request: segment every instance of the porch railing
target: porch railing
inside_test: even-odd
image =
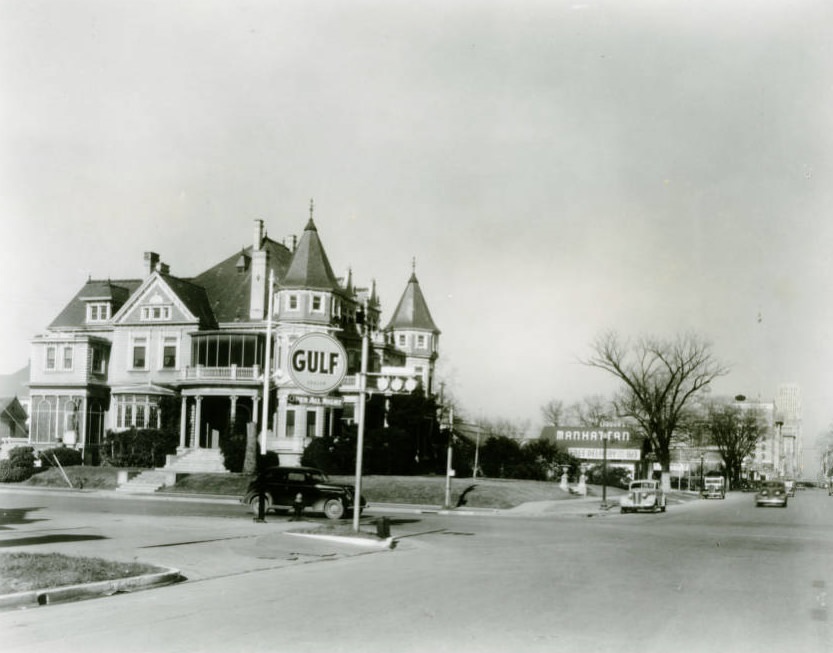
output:
[[[216,380],[238,380],[249,381],[258,379],[261,374],[261,369],[259,365],[248,367],[243,367],[234,365],[222,367],[211,367],[199,365],[195,367],[186,367],[184,371],[184,379],[191,379]]]

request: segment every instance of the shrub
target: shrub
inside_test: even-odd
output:
[[[82,458],[80,450],[73,449],[68,447],[58,447],[47,449],[40,451],[40,457],[43,463],[44,468],[56,467],[56,458],[61,467],[68,467],[82,464]]]
[[[262,470],[270,467],[280,466],[280,461],[279,454],[274,451],[268,451],[264,454],[258,456],[258,463]]]
[[[102,464],[119,467],[164,467],[166,455],[175,453],[178,445],[178,434],[169,431],[152,429],[132,429],[121,432],[107,432],[104,445],[100,449]]]
[[[611,465],[607,466],[607,474],[604,473],[604,467],[601,465],[595,465],[587,471],[587,482],[596,485],[605,485],[618,488],[627,489],[630,479],[630,472],[623,468]]]
[[[0,460],[0,483],[16,483],[24,481],[31,477],[34,473],[34,467],[29,468],[25,467],[17,467],[12,464],[10,460]]]
[[[8,459],[10,466],[20,468],[26,468],[34,470],[35,464],[35,459],[34,448],[30,446],[19,446],[10,450]]]

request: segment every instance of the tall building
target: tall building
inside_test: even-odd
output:
[[[797,478],[803,476],[802,405],[800,387],[793,383],[779,384],[775,401],[775,419],[779,429],[779,443],[782,460],[781,474],[789,478]]]
[[[433,321],[415,275],[411,276],[389,324],[381,328],[382,307],[374,283],[362,289],[354,286],[351,272],[344,279],[335,276],[314,222],[311,209],[302,237],[279,242],[269,239],[262,220],[255,220],[252,243],[192,278],[176,277],[156,252],[144,252],[141,277],[129,279],[89,279],[43,332],[35,336],[31,344],[30,387],[31,411],[30,443],[39,449],[62,443],[83,449],[85,462],[96,464],[106,431],[160,427],[178,412],[179,448],[168,464],[173,468],[197,461],[207,470],[222,470],[219,440],[230,432],[245,432],[247,423],[266,433],[265,448],[280,453],[282,464],[297,464],[311,439],[333,433],[342,422],[355,419],[363,333],[366,328],[370,351],[368,373],[418,383],[430,394],[440,334]],[[338,338],[348,355],[348,373],[329,397],[313,397],[295,385],[285,369],[290,348],[298,338],[316,331]],[[263,425],[264,397],[267,401],[266,421]]]

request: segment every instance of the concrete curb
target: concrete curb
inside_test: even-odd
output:
[[[176,583],[185,580],[179,571],[175,569],[168,569],[159,572],[120,579],[29,591],[4,595],[0,595],[0,610],[15,608],[38,607],[58,603],[70,602],[159,587]]]
[[[384,539],[377,539],[357,537],[345,536],[333,534],[298,532],[286,531],[284,534],[289,535],[349,544],[359,546],[365,546],[371,548],[393,549],[395,545],[395,541],[393,537],[389,537]]]

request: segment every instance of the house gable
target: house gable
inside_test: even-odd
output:
[[[159,273],[153,273],[132,296],[113,318],[114,326],[158,326],[206,323],[210,318],[210,310],[208,310],[204,291],[191,284],[182,284],[181,280],[166,277]],[[192,291],[190,296],[182,290]]]

